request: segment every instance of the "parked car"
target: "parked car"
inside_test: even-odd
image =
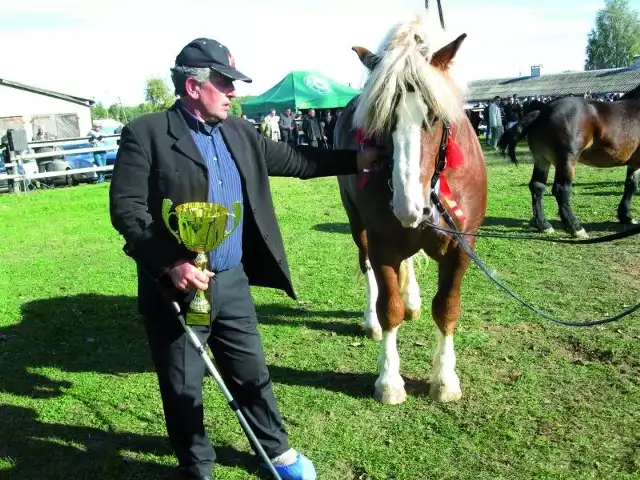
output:
[[[92,152],[75,154],[71,153],[73,149],[87,148],[91,148],[92,144],[88,141],[85,143],[79,143],[62,146],[63,150],[70,153],[65,153],[64,157],[64,161],[69,165],[69,169],[86,168],[94,165],[94,157]],[[106,152],[106,165],[114,165],[118,150],[111,150]],[[110,124],[102,124],[102,132],[106,135],[110,135],[114,134],[114,130],[120,125]],[[108,138],[104,140],[104,146],[118,146],[118,138]],[[87,174],[75,174],[68,180],[73,184],[85,181],[80,177]],[[111,172],[105,172],[105,175],[108,179],[111,175]],[[92,181],[97,180],[97,174],[93,174]]]
[[[92,144],[88,140],[84,142],[58,146],[54,147],[54,151],[59,152],[46,167],[46,171],[62,171],[95,167],[93,152],[78,153],[74,154],[72,150],[91,148]],[[97,181],[97,172],[85,172],[40,179],[41,183],[51,186],[67,185],[72,186],[81,183],[91,183]],[[100,122],[104,135],[112,135],[116,129],[123,126],[117,122],[109,121]],[[23,162],[22,173],[30,174],[39,172],[36,160],[30,159]],[[106,165],[113,165],[117,154],[117,150],[106,151]],[[118,138],[109,138],[104,140],[105,146],[118,146]],[[0,175],[6,174],[7,170],[2,158],[0,158]],[[4,179],[0,184],[0,192],[8,190],[8,182]],[[23,154],[34,153],[33,148],[22,152]],[[107,178],[111,176],[111,172],[104,172]]]

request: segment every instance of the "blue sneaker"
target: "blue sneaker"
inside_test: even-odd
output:
[[[296,457],[296,461],[292,464],[286,465],[274,465],[275,468],[282,480],[316,480],[316,470],[311,460],[298,452]],[[265,464],[261,465],[266,468]]]

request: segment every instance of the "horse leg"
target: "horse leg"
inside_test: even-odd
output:
[[[367,336],[379,342],[382,338],[382,331],[376,310],[376,304],[378,296],[378,289],[376,280],[373,269],[366,253],[366,231],[361,234],[364,236],[362,243],[364,247],[360,249],[360,261],[361,269],[365,277],[366,289],[366,305],[364,313],[364,329]]]
[[[626,224],[636,224],[637,222],[633,218],[631,214],[631,200],[633,196],[638,190],[638,185],[640,182],[640,165],[628,165],[627,170],[624,192],[621,202],[618,208],[618,218],[621,223]]]
[[[559,156],[556,160],[556,164],[554,183],[552,190],[553,195],[555,196],[558,204],[560,216],[564,225],[572,235],[578,238],[588,238],[588,235],[573,212],[570,203],[571,192],[577,157],[571,155],[567,157],[564,153],[565,157]]]
[[[404,318],[404,307],[398,286],[398,273],[400,265],[400,261],[391,265],[378,263],[374,260],[374,270],[379,290],[376,306],[382,329],[382,342],[378,360],[379,376],[375,383],[374,398],[384,404],[399,404],[406,401],[406,392],[404,388],[404,382],[400,374],[400,361],[397,349],[397,331]]]
[[[535,159],[533,171],[529,186],[532,198],[532,204],[533,216],[531,222],[533,226],[543,233],[553,233],[554,229],[545,217],[543,206],[543,198],[546,187],[550,164],[545,160],[541,160]]]
[[[415,275],[414,266],[414,257],[410,257],[403,261],[400,267],[399,278],[399,283],[402,300],[405,308],[405,313],[404,318],[411,320],[419,318],[421,314],[421,304],[420,289]]]
[[[364,311],[364,329],[367,336],[375,340],[381,340],[382,336],[381,328],[376,313],[377,285],[370,262],[368,258],[368,244],[367,233],[356,206],[347,193],[341,187],[340,192],[341,199],[349,220],[352,237],[358,249],[360,270],[365,277],[366,291],[366,305]]]
[[[439,263],[438,289],[432,301],[432,315],[437,326],[436,335],[437,344],[432,363],[432,373],[429,380],[430,387],[429,394],[434,401],[447,402],[459,400],[462,395],[459,379],[455,371],[456,360],[453,337],[457,320],[460,313],[460,289],[463,277],[470,261],[469,257],[458,247],[450,246],[448,250]],[[470,242],[472,249],[474,242]]]

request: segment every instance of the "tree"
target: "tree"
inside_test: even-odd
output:
[[[230,110],[229,114],[239,117],[242,113],[242,108],[240,103],[240,99],[236,98],[232,98],[231,101]]]
[[[586,50],[585,70],[626,67],[630,65],[635,55],[640,54],[640,21],[637,12],[629,7],[628,0],[605,0],[605,7],[597,12],[595,26],[588,35],[588,44]]]
[[[151,111],[160,111],[170,107],[175,101],[175,97],[166,82],[161,77],[152,77],[147,80],[145,91],[145,101],[151,105]]]
[[[91,106],[91,118],[92,120],[99,119],[104,119],[108,117],[108,112],[101,102],[97,102],[92,108]]]
[[[121,119],[122,113],[122,109],[120,105],[116,103],[113,104],[108,107],[108,112],[109,118],[119,121],[123,121]]]

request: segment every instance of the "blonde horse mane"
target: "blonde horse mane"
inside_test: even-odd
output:
[[[441,42],[444,32],[440,26],[428,20],[424,13],[416,15],[411,21],[398,23],[387,33],[376,53],[379,58],[378,64],[371,72],[357,103],[353,121],[354,127],[363,129],[367,136],[387,135],[392,131],[395,120],[395,110],[399,102],[405,101],[409,86],[417,93],[416,98],[423,117],[427,121],[429,113],[447,122],[454,122],[464,116],[463,96],[467,88],[463,81],[455,80],[455,74],[452,70],[453,65],[444,72],[429,63],[434,54],[448,42]]]

